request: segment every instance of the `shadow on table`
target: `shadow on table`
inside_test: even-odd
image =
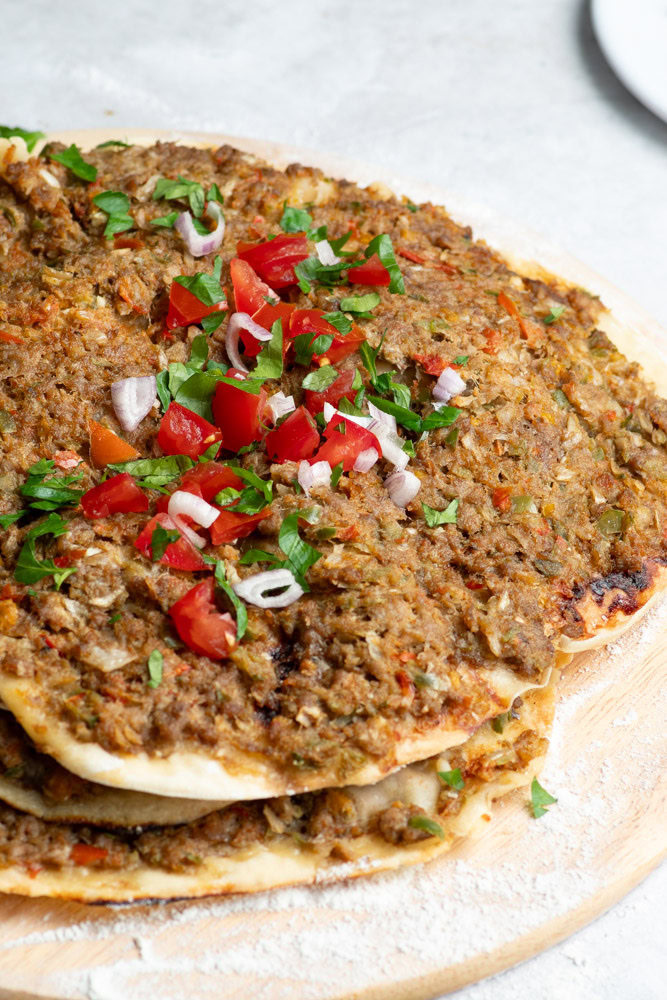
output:
[[[667,124],[649,110],[628,91],[612,70],[599,46],[592,27],[590,0],[581,0],[577,14],[576,36],[583,62],[593,82],[606,100],[612,105],[618,113],[631,123],[633,127],[639,129],[650,139],[661,145],[667,144]]]

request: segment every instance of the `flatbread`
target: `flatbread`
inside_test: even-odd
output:
[[[7,848],[0,842],[0,891],[31,896],[47,896],[91,902],[181,898],[258,891],[292,884],[335,881],[424,862],[445,853],[463,838],[477,835],[490,821],[493,801],[529,783],[541,767],[554,708],[554,684],[525,697],[517,717],[508,719],[501,734],[485,723],[465,745],[452,752],[402,769],[376,785],[352,790],[359,823],[372,829],[374,817],[393,804],[416,805],[421,816],[429,814],[442,835],[423,834],[423,839],[410,843],[392,843],[375,831],[352,837],[336,837],[305,843],[289,835],[274,832],[261,843],[230,850],[223,856],[203,856],[186,871],[167,871],[134,856],[130,868],[106,870],[90,865],[68,863],[40,865],[33,856],[23,865],[1,866]],[[465,791],[450,790],[445,802],[456,802],[456,809],[438,809],[435,804],[445,784],[436,774],[454,769],[454,764],[465,777]],[[519,764],[514,748],[527,733],[535,738],[531,759]],[[49,834],[56,838],[72,829],[61,824],[47,824]],[[81,827],[80,840],[94,845],[100,835]],[[30,831],[38,839],[41,834],[37,819]],[[0,823],[12,820],[0,810]],[[479,774],[467,777],[466,767]]]

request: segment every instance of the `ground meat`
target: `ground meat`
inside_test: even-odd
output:
[[[77,738],[122,753],[230,746],[265,755],[293,777],[323,768],[344,782],[369,759],[389,762],[397,741],[440,727],[473,727],[498,709],[488,672],[500,667],[536,683],[555,662],[554,637],[582,629],[572,602],[596,579],[639,572],[648,559],[664,559],[667,516],[667,409],[598,327],[601,304],[581,289],[520,277],[495,253],[429,203],[413,211],[382,189],[364,190],[297,165],[281,173],[227,146],[212,152],[165,143],[146,149],[95,150],[85,156],[99,169],[96,185],[88,186],[54,161],[48,166],[62,187],[45,185],[37,161],[13,164],[0,184],[4,223],[0,232],[0,325],[11,337],[0,342],[0,436],[0,512],[9,513],[24,504],[17,490],[34,460],[68,450],[82,456],[83,490],[101,478],[89,462],[89,420],[95,419],[122,434],[110,402],[110,384],[123,377],[158,373],[170,359],[187,359],[191,335],[186,329],[163,333],[172,278],[212,268],[212,259],[192,260],[176,232],[150,225],[168,206],[152,197],[158,175],[217,184],[225,196],[226,234],[221,250],[223,287],[233,303],[228,267],[238,241],[278,232],[284,203],[309,206],[314,226],[327,225],[330,238],[352,231],[345,250],[361,250],[376,233],[390,234],[405,280],[406,296],[379,289],[380,304],[359,326],[380,357],[409,388],[414,411],[428,414],[434,381],[418,358],[460,363],[466,384],[456,424],[413,441],[420,493],[404,510],[393,505],[384,486],[388,465],[342,476],[337,489],[317,488],[308,499],[293,492],[294,467],[271,466],[262,450],[241,459],[247,467],[275,480],[273,511],[251,537],[208,553],[225,558],[243,576],[256,570],[238,562],[245,549],[260,547],[282,558],[277,536],[285,514],[314,503],[321,509],[318,523],[301,525],[301,535],[323,555],[308,573],[310,591],[294,604],[276,612],[250,609],[248,636],[222,664],[194,654],[178,641],[166,612],[199,578],[147,562],[132,545],[149,515],[118,515],[90,524],[75,508],[65,512],[69,534],[37,540],[37,558],[73,558],[76,570],[55,594],[50,576],[22,589],[12,576],[30,521],[9,527],[1,538],[0,670],[37,679],[52,714],[65,721]],[[124,191],[131,201],[137,239],[118,248],[102,236],[106,220],[91,198],[105,189]],[[306,296],[293,285],[282,296],[301,307],[333,309],[347,290],[316,284]],[[124,437],[145,457],[159,456],[157,408]],[[458,499],[458,523],[430,528],[421,502],[438,510]],[[155,648],[164,655],[163,683],[149,688],[146,661]],[[602,531],[600,519],[609,508],[623,512],[621,529]],[[288,370],[280,387],[302,402],[300,378]],[[100,662],[130,649],[132,660],[107,673]],[[213,360],[224,361],[221,338],[210,340]],[[353,357],[340,367],[362,367]]]

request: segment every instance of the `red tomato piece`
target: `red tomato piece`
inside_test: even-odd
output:
[[[344,471],[350,471],[360,453],[370,448],[374,448],[381,455],[381,447],[378,440],[374,434],[365,428],[360,426],[338,414],[329,421],[324,431],[325,443],[311,460],[311,464],[320,461],[327,461],[332,469],[342,462]],[[341,423],[345,425],[345,431],[339,430]]]
[[[320,441],[320,436],[313,418],[304,406],[300,406],[293,412],[277,427],[268,434],[265,441],[267,453],[272,460],[281,463],[288,461],[298,461],[309,458],[315,453]]]
[[[380,286],[389,286],[391,281],[390,275],[377,254],[373,254],[365,263],[358,267],[352,268],[347,272],[348,279],[351,283],[358,284]]]
[[[73,845],[70,852],[70,856],[74,863],[78,865],[86,866],[105,859],[109,853],[107,849],[82,843],[78,843]]]
[[[271,514],[269,507],[253,515],[238,513],[220,508],[221,512],[219,516],[209,529],[212,545],[219,545],[231,542],[239,538],[246,537],[254,531],[259,522]]]
[[[223,447],[230,451],[237,452],[241,448],[261,439],[263,431],[261,423],[266,405],[267,395],[263,387],[258,394],[250,393],[223,382],[218,382],[212,404],[214,419],[222,434]],[[226,376],[232,378],[237,374],[235,369],[230,369]]]
[[[251,318],[269,332],[274,322],[278,319],[282,320],[283,330],[283,356],[285,356],[289,346],[288,334],[291,316],[295,309],[296,305],[280,302],[275,305],[265,302]],[[265,344],[246,331],[240,330],[240,337],[244,347],[244,353],[250,357],[255,357]]]
[[[195,460],[215,442],[222,440],[222,434],[218,428],[194,412],[175,402],[171,402],[161,421],[157,439],[160,448],[168,455],[186,455]]]
[[[229,467],[216,462],[207,462],[199,464],[185,473],[182,478],[178,489],[194,493],[210,503],[219,492],[226,488],[243,489],[243,482]]]
[[[275,294],[271,288],[260,279],[248,262],[239,258],[233,258],[230,263],[230,271],[234,292],[236,311],[247,313],[251,316],[265,305],[267,295],[275,299]]]
[[[86,492],[81,499],[81,504],[85,516],[90,519],[104,518],[116,513],[142,512],[148,510],[149,504],[148,498],[136,484],[129,473],[120,473]]]
[[[413,357],[421,366],[427,374],[435,376],[440,376],[444,370],[448,365],[446,361],[438,355],[415,354]]]
[[[186,594],[168,610],[180,637],[192,651],[215,660],[226,659],[237,644],[235,623],[229,614],[220,612],[215,603],[215,590],[213,578],[209,577],[189,590]]]
[[[324,354],[332,363],[336,363],[358,350],[360,344],[366,339],[359,327],[354,324],[350,332],[344,336],[334,326],[325,319],[322,310],[313,309],[311,310],[296,310],[292,315],[290,323],[289,338],[293,339],[297,336],[307,333],[313,333],[313,339],[320,335],[331,335],[334,341]]]
[[[340,374],[336,380],[326,389],[320,392],[305,390],[305,405],[309,412],[314,415],[323,411],[326,401],[337,408],[342,398],[346,398],[351,402],[355,400],[356,392],[352,387],[355,375],[355,370],[349,370]]]
[[[228,308],[228,303],[224,300],[212,306],[208,306],[182,285],[174,281],[170,288],[169,306],[166,321],[167,328],[172,329],[198,323],[207,316],[215,312],[224,311]]]
[[[308,257],[307,241],[304,234],[287,235],[283,234],[274,239],[257,244],[238,243],[237,248],[238,257],[247,262],[261,279],[274,289],[282,288],[296,283],[296,277],[294,273],[294,266]]]
[[[158,562],[183,571],[192,571],[204,570],[208,568],[200,553],[183,535],[177,541],[169,544]],[[156,527],[160,525],[167,530],[177,529],[175,524],[169,515],[165,513],[157,513],[146,525],[137,538],[134,545],[148,560],[152,559],[152,536]]]

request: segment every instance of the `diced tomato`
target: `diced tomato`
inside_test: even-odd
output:
[[[183,571],[194,571],[203,570],[208,568],[200,553],[183,535],[175,542],[170,543],[158,562]],[[169,515],[165,513],[157,513],[146,525],[137,538],[134,545],[147,559],[152,559],[152,536],[156,527],[160,525],[167,530],[177,530],[175,524]]]
[[[444,370],[448,366],[446,361],[438,355],[430,355],[416,354],[412,356],[416,362],[418,362],[426,373],[433,376],[439,376]]]
[[[294,266],[308,257],[307,241],[304,234],[287,235],[283,234],[274,239],[254,245],[241,243],[237,245],[238,257],[247,262],[261,279],[274,289],[282,288],[296,283],[296,277],[294,273]]]
[[[366,339],[359,327],[354,324],[350,332],[346,335],[341,334],[334,326],[325,319],[323,311],[317,309],[295,310],[292,315],[288,334],[290,339],[305,333],[313,333],[313,339],[320,335],[329,335],[333,336],[333,342],[326,352],[326,356],[332,363],[336,363],[358,350],[360,344]]]
[[[333,469],[337,465],[342,462],[344,471],[350,471],[360,453],[370,448],[375,448],[380,456],[381,447],[376,436],[366,429],[336,413],[324,430],[325,443],[311,460],[311,464],[320,461],[327,461]],[[344,433],[340,428],[341,422],[345,428]]]
[[[300,406],[293,412],[277,427],[266,436],[265,444],[268,455],[273,460],[280,463],[288,461],[298,461],[309,458],[315,453],[320,441],[320,436],[314,420],[304,406]]]
[[[233,488],[239,490],[243,489],[243,482],[229,467],[216,462],[206,462],[199,464],[185,473],[182,478],[178,489],[189,492],[193,492],[203,497],[207,502],[211,502],[220,491],[226,488]]]
[[[275,298],[275,294],[269,286],[260,279],[248,262],[239,258],[233,258],[230,263],[230,273],[233,286],[236,311],[247,313],[251,316],[259,310],[266,302],[266,297]]]
[[[215,603],[215,590],[213,578],[209,577],[189,590],[186,594],[169,609],[169,614],[173,621],[180,637],[192,651],[215,660],[226,659],[237,644],[235,624],[230,614],[220,612]]]
[[[493,490],[492,497],[493,506],[501,512],[507,512],[511,506],[511,499],[509,487],[498,487]]]
[[[265,302],[252,317],[253,320],[268,331],[271,331],[274,322],[279,319],[282,321],[283,333],[283,356],[285,356],[289,346],[288,334],[291,316],[296,309],[296,305],[280,302],[275,305]],[[240,337],[243,344],[244,353],[250,357],[255,357],[266,344],[256,339],[249,331],[240,330]]]
[[[138,458],[140,453],[134,448],[108,428],[91,419],[89,423],[90,443],[90,454],[92,463],[99,468],[111,463],[120,463]]]
[[[172,329],[198,323],[207,316],[215,312],[224,311],[228,308],[228,303],[224,300],[212,306],[208,306],[182,285],[174,281],[171,285],[168,311],[166,319],[166,325],[168,329]]]
[[[222,434],[218,428],[194,412],[175,402],[171,402],[161,421],[157,439],[160,448],[168,455],[185,455],[195,460],[214,443],[222,440]]]
[[[239,538],[246,537],[254,531],[258,523],[270,515],[271,511],[268,507],[255,514],[243,514],[218,508],[222,510],[219,516],[209,529],[212,545],[220,545],[231,542]]]
[[[85,516],[90,519],[104,518],[116,513],[142,512],[148,510],[149,504],[148,497],[135,483],[129,473],[121,473],[107,480],[85,493],[81,499],[81,504]]]
[[[250,393],[223,382],[218,382],[212,404],[214,419],[221,432],[223,447],[230,451],[237,452],[241,448],[261,439],[263,431],[261,423],[266,405],[267,394],[263,387],[258,394]],[[232,378],[237,374],[235,369],[230,369],[226,376]]]
[[[84,866],[92,864],[106,859],[109,853],[107,849],[82,843],[73,844],[69,855],[75,864]]]
[[[324,405],[327,402],[337,408],[342,398],[346,398],[351,402],[355,400],[356,390],[351,387],[355,376],[355,371],[351,369],[340,374],[328,388],[320,392],[305,390],[305,405],[309,412],[314,415],[323,411]]]
[[[378,286],[389,286],[391,281],[389,272],[380,260],[378,254],[373,254],[365,263],[358,267],[352,268],[347,272],[349,281],[354,284],[358,284]]]
[[[496,329],[488,327],[482,330],[482,335],[486,338],[487,344],[482,348],[482,352],[492,355],[496,354],[502,342],[501,332]]]

